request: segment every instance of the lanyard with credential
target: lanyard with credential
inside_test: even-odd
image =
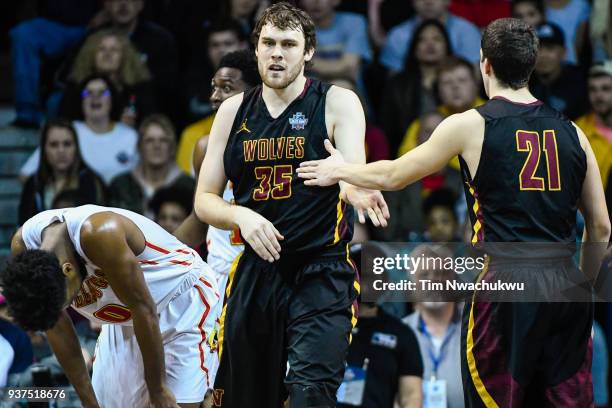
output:
[[[437,358],[434,352],[433,339],[431,335],[428,331],[425,323],[421,316],[419,316],[418,328],[421,333],[427,338],[430,345],[427,351],[433,365],[433,373],[434,377],[437,377],[438,369],[440,364],[444,358],[446,347],[449,344],[453,334],[456,329],[456,325],[451,324],[449,328],[446,333],[442,343]]]

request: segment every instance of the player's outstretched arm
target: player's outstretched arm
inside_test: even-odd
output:
[[[63,369],[68,379],[75,389],[82,403],[85,408],[99,408],[99,406],[90,379],[89,374],[82,354],[81,347],[73,323],[65,310],[61,312],[59,318],[54,327],[46,331],[48,341],[52,349]]]
[[[347,163],[365,164],[365,132],[366,126],[364,113],[360,100],[354,92],[334,85],[328,92],[326,100],[326,122],[332,124],[332,131],[331,136],[336,147]],[[352,205],[357,210],[359,222],[365,223],[364,212],[368,213],[370,219],[375,226],[387,226],[387,221],[390,217],[388,207],[380,191],[376,190],[360,188],[342,181],[340,185],[341,191],[341,198]]]
[[[125,217],[109,212],[93,214],[86,220],[81,228],[81,245],[85,254],[101,271],[117,296],[131,311],[135,335],[142,354],[145,379],[153,407],[178,407],[174,397],[167,387],[163,348],[156,306],[146,285],[143,274],[135,254],[143,251],[145,247],[145,240],[142,233],[135,224]]]
[[[395,160],[386,160],[370,163],[366,165],[346,163],[342,154],[326,141],[326,149],[330,152],[331,156],[324,160],[304,162],[300,166],[298,173],[300,177],[306,179],[305,184],[324,186],[335,184],[341,180],[360,187],[389,191],[398,190],[426,176],[442,169],[452,157],[462,153],[466,143],[466,129],[473,129],[472,122],[477,123],[480,119],[475,111],[471,110],[461,114],[453,115],[445,119],[434,131],[429,140]]]
[[[610,222],[605,197],[598,166],[593,152],[588,140],[580,128],[575,125],[580,141],[581,145],[585,152],[587,161],[587,166],[586,175],[583,184],[580,201],[580,210],[585,220],[585,227],[583,235],[583,244],[581,248],[581,269],[586,276],[591,282],[595,282],[605,253],[610,234]]]
[[[230,230],[240,227],[241,235],[259,256],[271,262],[279,258],[281,248],[279,242],[283,237],[273,224],[262,216],[255,212],[242,206],[229,204],[221,196],[227,182],[224,167],[223,156],[235,117],[241,103],[243,94],[239,94],[228,99],[222,103],[217,113],[212,127],[206,154],[199,175],[194,207],[196,214],[201,221],[222,229]]]

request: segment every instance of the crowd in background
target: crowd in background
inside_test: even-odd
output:
[[[266,0],[175,1],[151,0],[38,0],[38,17],[17,22],[10,30],[16,118],[10,126],[40,130],[40,145],[20,170],[23,187],[18,224],[43,210],[91,203],[125,208],[146,215],[172,231],[189,214],[195,183],[191,157],[200,138],[209,134],[217,107],[224,98],[258,82],[253,66],[222,63],[224,56],[237,51],[252,52],[251,31],[258,16],[270,2]],[[368,161],[393,159],[424,142],[444,117],[476,107],[486,100],[478,68],[481,29],[494,19],[512,16],[523,19],[534,27],[540,39],[540,51],[529,87],[535,96],[576,122],[589,138],[599,165],[609,210],[612,206],[612,183],[608,183],[612,165],[612,6],[610,0],[296,0],[297,4],[309,13],[317,27],[316,52],[306,74],[356,91],[366,110],[366,149]],[[399,191],[385,194],[392,216],[388,229],[356,226],[355,241],[468,242],[471,234],[458,160],[454,158],[443,170]],[[7,381],[33,384],[32,362],[47,364],[55,378],[62,374],[42,336],[35,334],[23,335],[0,314],[0,351],[0,367],[0,386]],[[394,311],[412,328],[423,357],[420,372],[424,379],[433,373],[425,348],[439,352],[450,328],[456,326],[460,308],[448,304],[442,312],[423,304]],[[596,325],[594,370],[596,405],[607,405],[607,352],[603,329]],[[450,386],[448,407],[462,407],[459,365],[458,360],[441,363]],[[96,329],[77,319],[86,361],[91,362]],[[211,80],[223,66],[238,68],[238,76]],[[407,360],[403,371],[414,373],[414,364]],[[435,326],[435,334],[422,327],[424,321]],[[371,316],[387,319],[387,312],[375,311]],[[451,347],[458,347],[458,333],[453,334]],[[12,356],[7,372],[2,362]]]

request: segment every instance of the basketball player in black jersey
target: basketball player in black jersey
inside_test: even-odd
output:
[[[335,407],[335,393],[342,379],[351,330],[356,322],[354,303],[359,287],[346,247],[352,236],[353,205],[362,218],[365,210],[375,225],[386,225],[388,211],[379,191],[359,189],[345,184],[322,189],[305,186],[295,172],[301,162],[327,157],[322,140],[331,140],[351,163],[364,163],[365,118],[359,100],[353,92],[304,77],[304,64],[312,58],[316,43],[314,23],[306,13],[286,3],[277,3],[266,10],[256,25],[253,36],[262,85],[228,99],[220,106],[212,128],[208,148],[199,178],[195,206],[196,213],[202,221],[223,229],[240,228],[246,250],[232,263],[218,337],[220,362],[213,395],[215,405],[227,408],[280,408],[288,395],[290,407]],[[220,197],[228,179],[233,183],[235,206],[226,202]]]
[[[341,181],[368,188],[396,190],[440,169],[454,156],[460,155],[469,206],[478,212],[471,217],[474,228],[473,242],[575,242],[577,208],[585,218],[584,242],[608,243],[610,224],[598,167],[591,148],[583,132],[559,113],[545,106],[531,95],[527,86],[537,56],[538,40],[532,28],[518,19],[500,19],[491,23],[482,34],[480,69],[489,101],[476,109],[450,116],[437,127],[428,141],[394,161],[382,161],[365,165],[345,164],[341,153],[325,142],[331,157],[322,161],[304,162],[298,172],[307,185],[329,186]],[[528,407],[545,406],[592,407],[591,350],[592,303],[509,303],[476,301],[472,298],[465,308],[462,343],[462,364],[466,407]],[[595,277],[590,271],[598,269],[605,250],[603,244],[586,257],[582,248],[581,269],[592,282]],[[568,259],[556,258],[544,268],[528,270],[528,274],[567,274]],[[496,271],[491,267],[480,276],[488,276]],[[496,257],[492,254],[489,264],[493,265]],[[596,268],[586,268],[588,262]]]

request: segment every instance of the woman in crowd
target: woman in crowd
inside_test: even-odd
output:
[[[111,80],[102,74],[94,74],[83,81],[78,89],[80,97],[78,108],[77,120],[73,122],[79,141],[84,162],[94,171],[101,176],[107,185],[116,175],[132,169],[137,161],[137,151],[136,147],[138,138],[136,131],[118,120],[122,107],[119,98]],[[21,176],[28,176],[34,173],[38,167],[40,155],[40,147],[32,155],[21,170]]]
[[[140,160],[134,169],[118,176],[112,181],[110,189],[110,202],[111,206],[123,208],[146,215],[153,219],[153,214],[149,209],[148,203],[158,189],[165,187],[173,186],[186,189],[193,192],[195,185],[194,179],[181,171],[175,163],[176,147],[175,131],[169,119],[162,115],[156,114],[144,119],[139,129],[138,149],[140,156]]]
[[[384,126],[385,133],[389,141],[391,155],[394,156],[401,140],[410,123],[423,112],[434,110],[437,105],[434,87],[437,77],[438,66],[446,57],[452,54],[449,38],[445,28],[441,23],[435,20],[425,20],[416,28],[407,56],[404,70],[389,78],[386,89],[381,114],[381,122]]]
[[[104,204],[104,186],[100,178],[83,162],[75,129],[68,121],[57,119],[46,123],[42,131],[41,142],[43,157],[36,173],[28,178],[23,189],[19,206],[19,224],[22,225],[26,220],[40,212],[52,208],[55,197],[63,191],[70,190],[78,190],[79,194],[78,200],[80,204]]]
[[[67,117],[74,118],[75,113],[73,108],[79,99],[79,84],[86,78],[94,74],[102,74],[110,78],[119,93],[121,101],[125,108],[122,110],[121,120],[132,127],[146,116],[155,111],[154,92],[149,71],[146,65],[141,59],[138,52],[125,35],[113,29],[106,29],[89,36],[79,52],[73,64],[69,78],[69,82],[60,107],[60,114]]]

